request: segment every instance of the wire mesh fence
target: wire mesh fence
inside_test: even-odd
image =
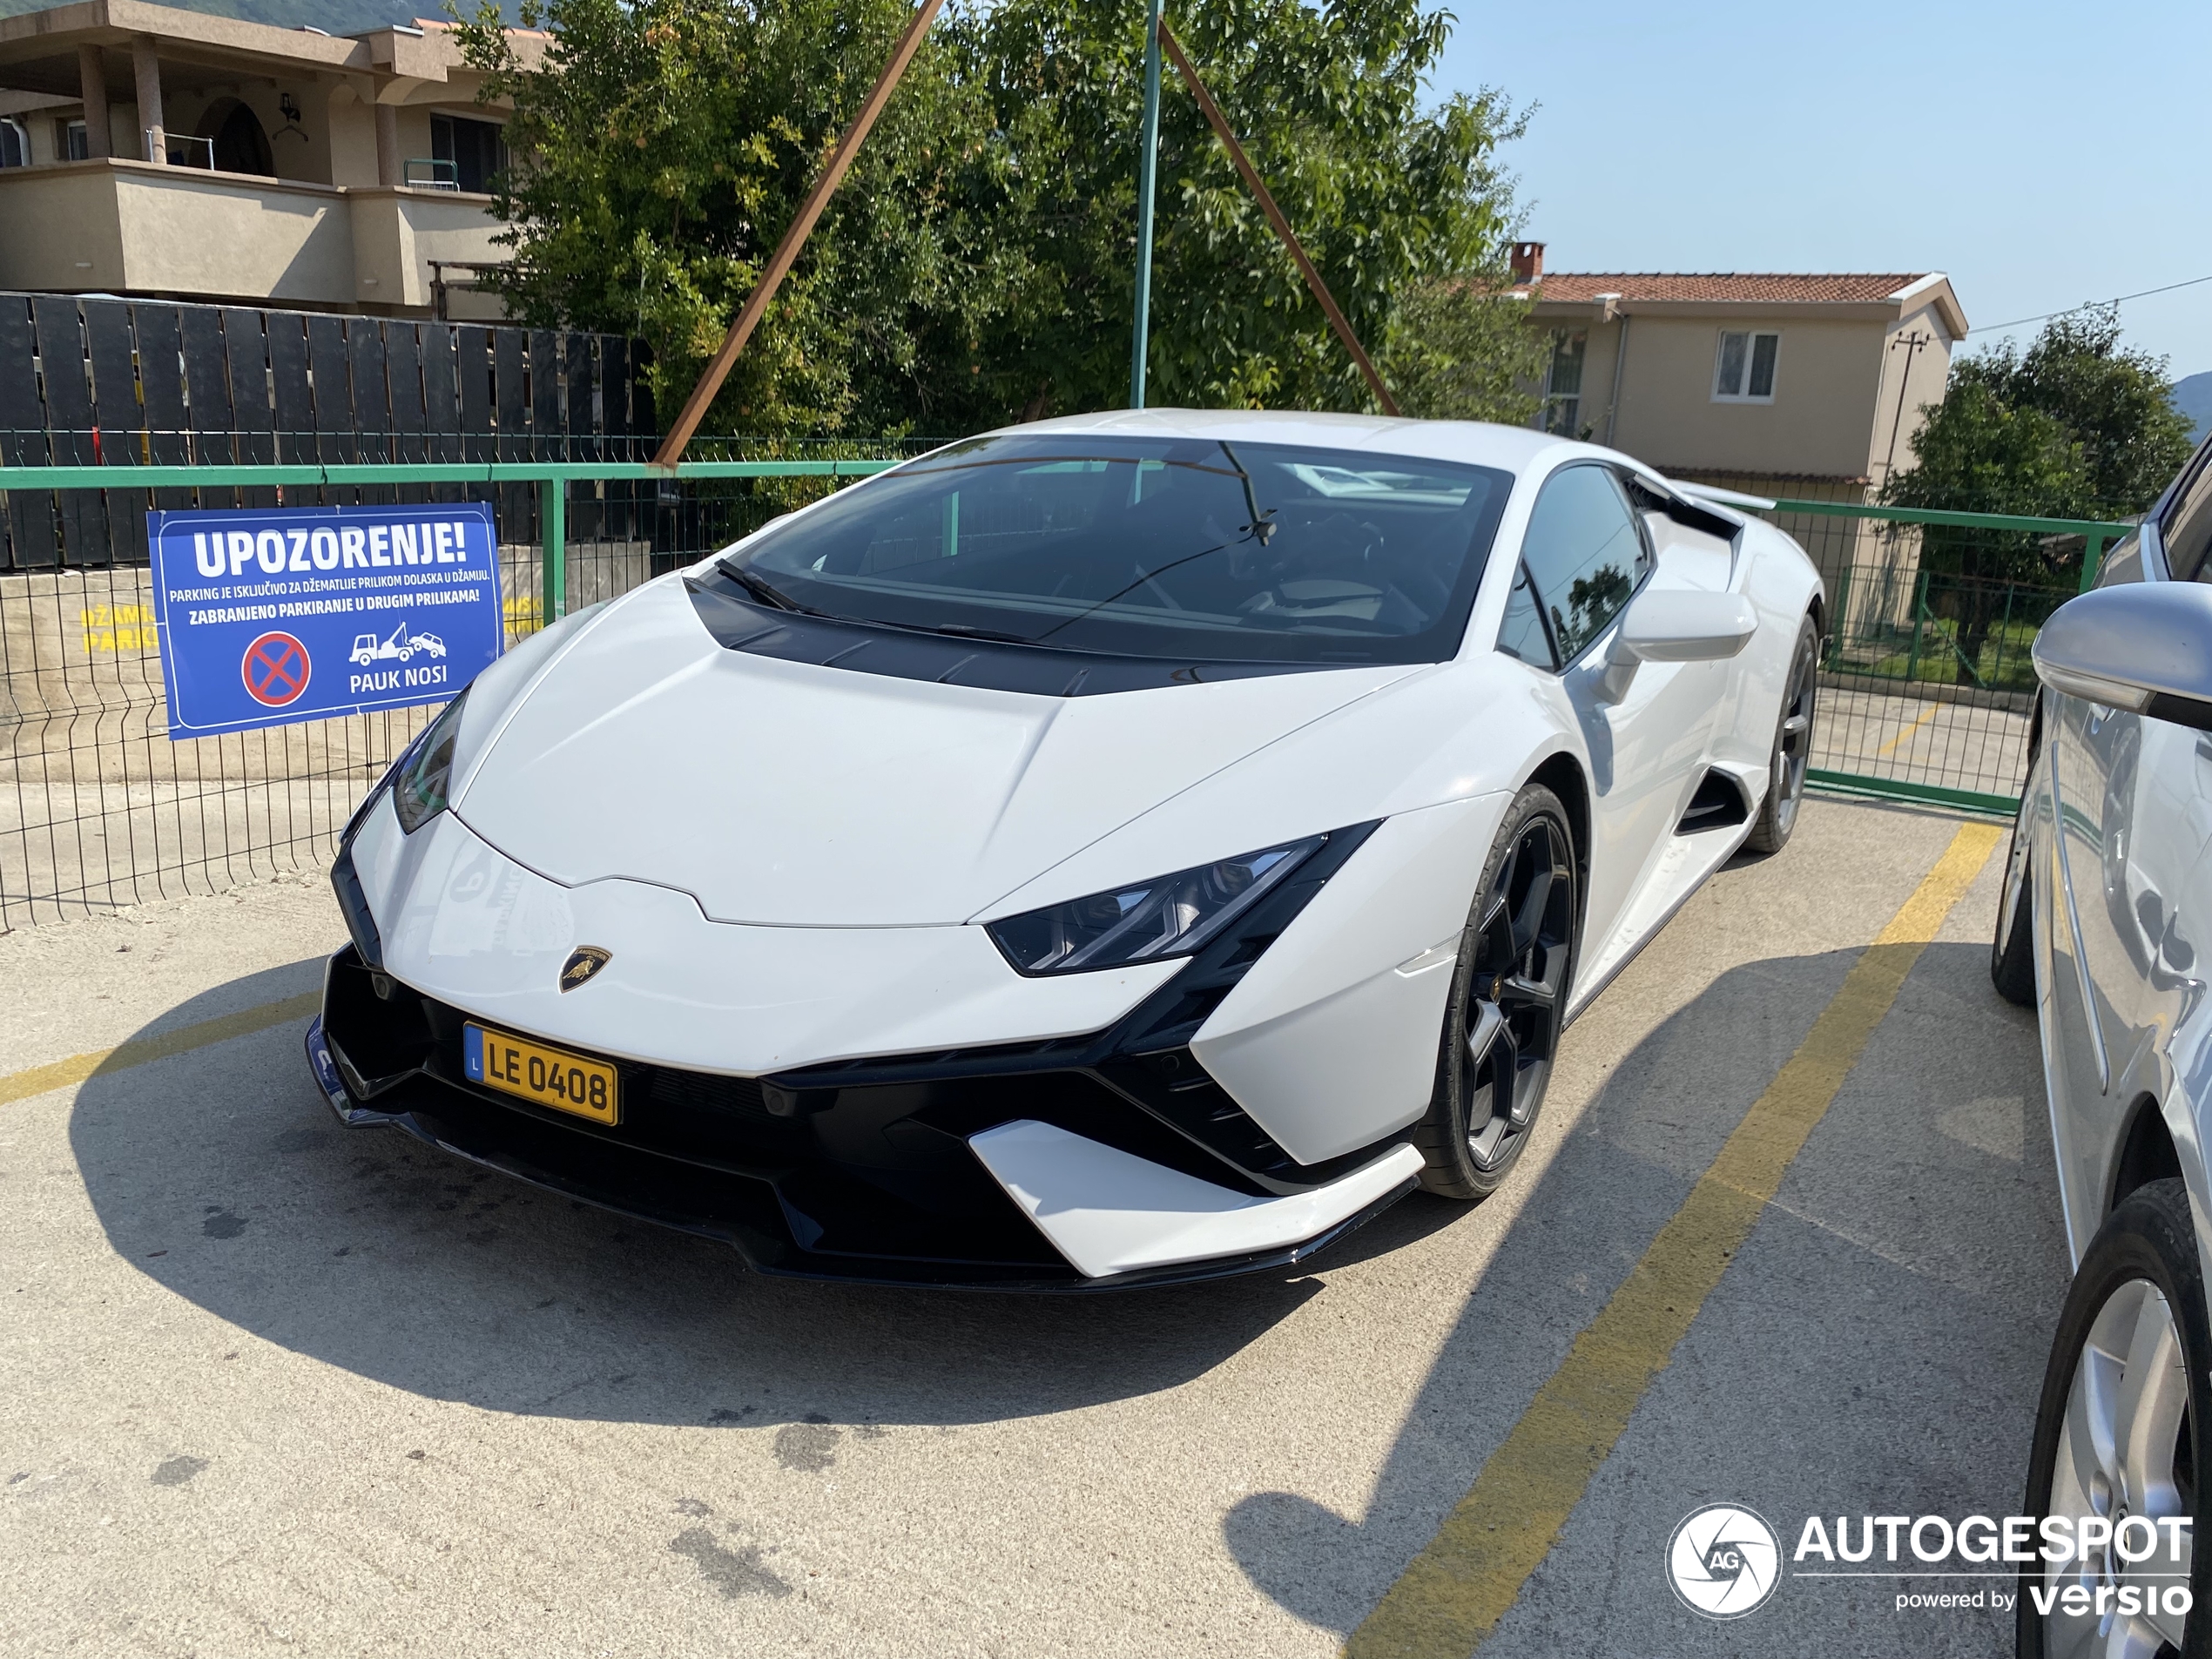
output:
[[[355,805],[436,711],[435,706],[369,712],[179,742],[169,738],[152,573],[115,535],[91,536],[84,516],[97,509],[109,530],[152,508],[348,505],[469,499],[489,502],[497,527],[506,642],[511,645],[556,614],[612,597],[699,558],[842,482],[834,468],[874,470],[927,442],[798,444],[696,440],[684,477],[644,475],[651,440],[592,436],[589,452],[557,463],[577,475],[549,482],[542,461],[482,468],[471,478],[421,462],[347,478],[342,469],[379,466],[395,440],[368,432],[311,469],[240,475],[225,455],[192,460],[192,434],[177,434],[176,459],[152,461],[154,434],[109,435],[99,469],[15,470],[0,505],[15,550],[52,548],[44,562],[0,571],[0,931],[158,898],[206,894],[327,863]],[[1904,512],[1844,503],[1780,501],[1766,512],[1804,543],[1826,579],[1828,607],[1812,780],[1822,786],[2008,813],[2024,775],[2034,683],[2029,650],[2037,630],[2125,526]],[[96,560],[72,561],[71,548],[107,550]]]
[[[1821,571],[1828,592],[1822,691],[1810,776],[1817,786],[2010,813],[2025,777],[2036,686],[2030,647],[2048,615],[2078,590],[2106,547],[2128,527],[1861,508],[1846,503],[1783,500],[1764,515],[1797,537]]]
[[[368,712],[178,742],[168,736],[157,597],[145,562],[105,556],[96,563],[0,571],[0,931],[159,898],[206,894],[327,863],[355,805],[436,711],[436,706]],[[845,481],[803,474],[731,478],[577,479],[564,487],[566,532],[559,550],[567,611],[610,598],[700,558]],[[163,487],[158,489],[0,491],[0,509],[15,523],[53,517],[56,550],[112,543],[64,536],[61,518],[89,501],[113,520],[149,507],[373,504],[388,500],[477,499],[494,507],[506,643],[511,645],[546,621],[542,487],[523,482]],[[694,442],[700,460],[774,465],[860,457],[862,446],[765,444],[718,438]],[[918,442],[866,447],[877,457],[927,447]]]

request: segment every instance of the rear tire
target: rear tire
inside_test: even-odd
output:
[[[2212,1437],[2199,1431],[2212,1417],[2212,1339],[2187,1191],[2177,1177],[2145,1184],[2117,1205],[2086,1251],[2061,1313],[2039,1406],[2024,1514],[2157,1518],[2198,1513],[2197,1494],[2212,1479]],[[2094,1598],[2100,1588],[2163,1590],[2179,1581],[2147,1575],[2175,1570],[2162,1527],[2151,1557],[2131,1565],[2116,1553],[2100,1551],[2087,1562],[2051,1563],[2039,1559],[2021,1566],[2015,1617],[2019,1659],[2056,1659],[2078,1653],[2203,1656],[2212,1652],[2212,1617],[2195,1611],[2121,1614],[2115,1602],[2105,1614],[2040,1613],[2032,1595],[2080,1586]],[[2191,1548],[2187,1584],[2200,1604],[2212,1579],[2212,1548]]]
[[[1802,619],[1781,704],[1770,759],[1769,786],[1757,819],[1744,844],[1750,852],[1769,854],[1779,852],[1792,834],[1804,790],[1813,739],[1817,698],[1819,637],[1811,615]]]
[[[1524,1149],[1542,1105],[1571,980],[1579,910],[1577,863],[1567,813],[1558,797],[1541,785],[1529,785],[1511,803],[1483,869],[1460,947],[1440,1041],[1437,1079],[1431,1107],[1411,1136],[1427,1161],[1420,1183],[1427,1190],[1467,1201],[1479,1200],[1499,1188]]]
[[[2033,839],[2027,833],[2027,820],[2033,798],[2033,769],[2032,765],[2012,834],[1996,927],[1993,940],[1990,968],[1992,981],[2000,996],[2016,1007],[2033,1007],[2036,999],[2032,913],[2032,873],[2028,865]]]

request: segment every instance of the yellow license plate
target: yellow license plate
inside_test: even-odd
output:
[[[462,1034],[465,1074],[474,1082],[537,1104],[610,1125],[619,1123],[619,1076],[614,1065],[469,1022]]]

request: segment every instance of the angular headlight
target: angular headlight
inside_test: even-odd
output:
[[[403,830],[411,833],[446,808],[455,749],[467,694],[457,695],[429,725],[395,766],[390,782],[395,811]]]
[[[988,931],[1015,970],[1027,975],[1100,969],[1192,954],[1270,891],[1329,838],[1318,835],[988,923]]]

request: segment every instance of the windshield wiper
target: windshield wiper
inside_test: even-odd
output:
[[[798,613],[815,614],[775,587],[744,567],[725,563],[718,567],[754,597],[774,608]]]

